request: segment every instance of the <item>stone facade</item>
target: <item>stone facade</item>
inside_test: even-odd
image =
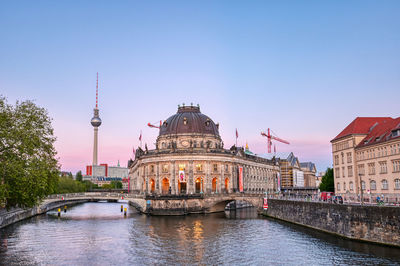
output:
[[[178,113],[165,120],[160,127],[160,134],[157,139],[155,150],[148,150],[136,149],[135,160],[129,162],[130,190],[153,194],[197,194],[230,193],[239,191],[245,193],[263,193],[267,191],[272,192],[276,191],[276,180],[279,169],[277,162],[244,153],[244,148],[238,148],[234,146],[230,149],[225,149],[218,131],[219,125],[214,123],[211,119],[200,113],[199,107],[189,106],[178,107]],[[239,169],[243,170],[242,181],[243,191],[240,191],[239,178]]]
[[[384,196],[385,200],[396,201],[400,196],[400,118],[395,119],[389,118],[357,118],[347,127],[336,138],[331,141],[332,145],[333,164],[335,185],[335,193],[348,198],[360,198],[360,187],[362,187],[364,200],[369,201],[374,201],[377,196]]]
[[[400,217],[400,208],[396,207],[363,206],[357,205],[352,205],[332,204],[312,202],[290,201],[285,200],[269,199],[268,204],[269,207],[266,214],[271,217],[302,225],[327,232],[339,235],[347,238],[397,246],[400,247],[400,220],[397,218]]]

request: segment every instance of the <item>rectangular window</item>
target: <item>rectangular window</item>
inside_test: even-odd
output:
[[[335,169],[335,173],[333,174],[337,177],[335,178],[340,178],[340,168],[338,167],[336,168]]]
[[[399,172],[400,170],[400,160],[394,160],[396,161],[392,161],[393,167],[393,172]]]
[[[227,164],[225,166],[225,172],[228,172],[229,170],[229,168]]]
[[[358,165],[358,174],[361,175],[365,175],[365,171],[364,164],[360,164],[362,165]]]
[[[387,165],[386,161],[381,161],[383,162],[379,162],[380,168],[380,174],[386,174],[387,172]]]
[[[339,156],[337,155],[335,155],[334,160],[335,161],[335,165],[338,165],[339,163]]]
[[[375,175],[375,163],[369,163],[368,166],[368,171],[369,175]]]
[[[196,164],[196,169],[198,172],[202,172],[203,170],[203,165],[201,164]]]
[[[348,166],[348,177],[352,177],[353,175],[353,173],[352,166]]]
[[[340,183],[337,183],[337,190],[340,191]]]
[[[218,171],[218,167],[217,164],[213,164],[213,171],[216,172]]]
[[[152,170],[150,170],[152,174],[153,172],[154,174],[154,165],[151,165],[150,169]]]
[[[347,163],[352,163],[352,154],[353,153],[349,152],[347,154]]]
[[[345,177],[345,167],[342,167],[342,176]]]

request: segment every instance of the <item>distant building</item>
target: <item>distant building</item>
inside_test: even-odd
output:
[[[117,166],[110,166],[110,168],[107,164],[93,165],[88,165],[86,168],[86,175],[83,176],[83,180],[88,180],[95,184],[101,186],[105,184],[109,184],[113,181],[118,181],[122,182],[124,187],[128,188],[128,168],[124,167],[120,167],[119,162]]]
[[[395,119],[388,117],[357,117],[338,135],[331,141],[332,145],[332,152],[334,167],[334,171],[335,193],[342,195],[352,197],[361,195],[360,185],[364,193],[364,198],[380,196],[398,198],[400,195],[400,117]]]
[[[280,176],[281,178],[280,183],[281,191],[285,193],[290,191],[298,194],[315,194],[318,190],[316,183],[316,167],[314,163],[310,162],[305,162],[301,163],[297,157],[292,152],[287,155],[283,154],[277,155],[280,168]]]
[[[316,184],[316,168],[314,163],[310,162],[302,162],[304,163],[300,163],[301,170],[303,171],[304,175],[304,186],[307,187],[317,187]]]

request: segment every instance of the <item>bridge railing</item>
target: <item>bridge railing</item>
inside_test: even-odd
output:
[[[107,192],[82,192],[80,193],[76,193],[56,194],[50,195],[46,198],[49,199],[60,199],[65,198],[63,199],[80,198],[91,198],[95,197],[108,198],[133,198],[144,197],[135,193],[127,193]]]

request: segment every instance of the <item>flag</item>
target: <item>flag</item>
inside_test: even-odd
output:
[[[274,153],[276,153],[276,146],[274,144]]]
[[[133,154],[135,154],[135,148],[133,146]]]
[[[140,132],[139,141],[143,140],[142,139],[142,132]]]
[[[236,127],[236,138],[238,138],[238,132]]]

